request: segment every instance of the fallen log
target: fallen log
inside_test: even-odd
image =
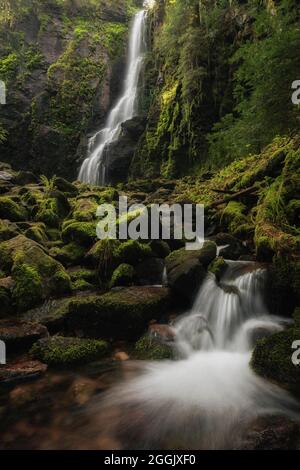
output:
[[[240,199],[243,197],[254,195],[258,190],[257,186],[252,186],[252,187],[245,189],[228,196],[209,205],[209,208],[215,208],[226,203],[236,200]]]

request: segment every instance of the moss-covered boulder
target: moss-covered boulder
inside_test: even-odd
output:
[[[90,246],[94,244],[97,239],[96,228],[96,222],[80,222],[72,219],[64,222],[62,228],[62,236],[63,240],[67,243],[74,242],[80,244],[84,246]]]
[[[296,352],[292,348],[293,343],[300,340],[300,329],[297,324],[296,328],[290,328],[287,330],[263,339],[258,342],[252,356],[251,365],[256,372],[266,378],[288,386],[299,390],[300,382],[300,365],[293,365],[292,358],[293,352]]]
[[[173,359],[173,351],[171,346],[162,343],[157,340],[152,336],[148,334],[143,336],[136,342],[133,354],[134,358],[141,360],[149,360],[153,361],[158,360]]]
[[[24,235],[28,238],[33,240],[42,245],[46,244],[48,240],[48,238],[46,234],[46,227],[44,223],[35,223],[37,224],[32,224],[24,233]]]
[[[75,243],[75,241],[61,247],[52,247],[49,253],[51,257],[52,257],[61,263],[66,267],[75,266],[81,263],[84,259],[86,253],[86,249],[82,246]]]
[[[77,196],[79,191],[77,187],[76,186],[65,179],[60,177],[57,177],[55,180],[55,184],[58,190],[62,192],[66,196],[71,198]]]
[[[70,278],[61,264],[52,258],[43,250],[41,246],[34,241],[21,235],[6,242],[0,243],[0,261],[7,273],[11,272],[14,284],[12,291],[13,299],[18,309],[22,311],[33,307],[43,300],[51,296],[58,296],[69,292],[71,288],[71,283]]]
[[[69,312],[67,315],[67,327],[69,331],[82,331],[90,337],[98,337],[118,339],[135,340],[146,330],[149,322],[154,319],[158,320],[164,315],[171,306],[171,297],[169,289],[152,287],[130,287],[128,288],[117,288],[106,294],[102,295],[94,295],[83,297],[79,297],[72,300],[69,305]]]
[[[109,346],[107,342],[103,341],[55,336],[55,337],[42,339],[35,343],[30,352],[33,357],[51,366],[59,366],[63,367],[73,364],[82,364],[103,358],[109,354]]]
[[[121,243],[114,253],[119,262],[122,263],[130,264],[134,266],[146,258],[152,255],[152,250],[148,244],[144,244],[134,240],[128,240],[127,242]]]
[[[9,239],[13,238],[19,234],[19,230],[17,224],[13,223],[8,220],[4,220],[0,219],[0,242],[9,240]]]
[[[25,208],[20,204],[14,201],[11,197],[7,196],[0,196],[0,219],[7,219],[12,222],[14,222],[23,221],[28,219],[28,214]]]
[[[134,267],[128,264],[121,264],[113,273],[111,280],[110,285],[111,288],[121,286],[129,286],[133,284],[134,277],[135,273]]]
[[[25,322],[33,322],[41,324],[47,327],[48,330],[52,335],[65,330],[65,320],[69,310],[69,305],[72,300],[72,297],[69,298],[58,299],[52,300],[48,300],[38,307],[30,310],[20,316],[20,319]]]
[[[97,209],[99,205],[94,199],[84,198],[80,199],[80,198],[75,202],[72,214],[73,219],[77,220],[78,221],[91,221],[96,220],[96,217]]]
[[[171,287],[175,294],[179,295],[189,302],[191,302],[206,276],[206,267],[215,259],[217,250],[216,244],[212,242],[206,242],[202,250],[192,251],[188,251],[184,248],[170,254],[166,259],[166,263],[169,287]]]
[[[12,313],[13,309],[12,302],[12,295],[13,281],[11,277],[1,277],[0,280],[0,306],[1,304],[0,313],[0,318],[4,317],[8,314]]]

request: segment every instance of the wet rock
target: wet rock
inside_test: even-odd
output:
[[[175,339],[176,335],[175,330],[171,327],[172,326],[155,323],[149,326],[149,334],[153,337],[162,342],[168,343],[169,342],[173,342]]]
[[[69,304],[72,300],[72,296],[71,298],[52,300],[47,301],[42,305],[38,307],[27,312],[20,316],[20,319],[25,322],[36,322],[41,324],[45,326],[51,334],[53,334],[64,330],[65,324],[65,319],[67,314],[69,310]]]
[[[88,403],[96,392],[97,388],[97,383],[89,378],[80,377],[75,379],[69,390],[68,394],[72,402],[79,406],[83,406]]]
[[[130,359],[129,355],[125,352],[123,351],[119,351],[114,354],[114,359],[118,361],[123,362],[128,361]]]
[[[241,256],[249,254],[247,248],[236,238],[229,234],[219,233],[214,239],[218,247],[224,247],[219,250],[219,256],[229,260],[238,260]]]
[[[117,141],[111,143],[105,150],[104,157],[107,162],[107,169],[106,167],[108,181],[112,184],[122,182],[127,180],[129,168],[139,139],[145,128],[145,118],[135,117],[132,119],[122,124],[122,131],[121,135]]]
[[[300,427],[298,424],[287,418],[279,416],[275,416],[271,417],[262,417],[251,423],[249,429],[243,439],[240,449],[247,450],[292,450],[299,449],[300,443]]]
[[[5,383],[18,382],[31,379],[35,379],[39,377],[45,373],[47,369],[47,365],[35,360],[24,357],[25,358],[18,359],[0,368],[0,383],[3,382]]]
[[[0,340],[4,341],[6,345],[7,349],[7,355],[16,352],[29,350],[32,345],[35,342],[40,338],[48,336],[48,332],[46,327],[42,325],[35,323],[29,323],[23,322],[13,319],[7,320],[0,320]]]

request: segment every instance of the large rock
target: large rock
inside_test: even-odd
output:
[[[137,265],[135,270],[137,283],[140,285],[163,285],[163,275],[165,267],[165,263],[163,259],[155,258],[150,258]]]
[[[168,282],[174,293],[182,297],[186,301],[192,301],[202,282],[205,278],[207,273],[206,269],[211,262],[215,259],[217,249],[215,243],[211,242],[206,242],[202,250],[190,251],[185,250],[184,248],[174,252],[166,258],[166,262]]]
[[[0,244],[0,261],[6,271],[11,272],[12,278],[14,282],[12,290],[13,300],[19,311],[24,311],[37,305],[51,296],[58,296],[66,293],[71,290],[71,281],[69,276],[61,264],[46,254],[42,247],[34,241],[30,240],[23,236],[18,236],[11,240]]]
[[[80,297],[70,302],[67,317],[67,327],[70,332],[83,332],[91,337],[95,337],[134,340],[138,338],[147,328],[149,322],[153,319],[160,319],[171,305],[171,299],[170,290],[166,288],[152,287],[131,287],[127,288],[119,288],[101,296],[91,295],[93,296]]]
[[[47,369],[47,365],[35,360],[25,357],[24,358],[18,359],[0,368],[0,382],[9,383],[13,383],[20,382],[31,379],[35,379],[39,377],[45,373]]]
[[[129,168],[135,152],[139,138],[145,129],[145,118],[135,117],[132,119],[122,124],[122,131],[121,135],[117,141],[111,143],[105,150],[104,156],[106,163],[106,175],[108,180],[112,185],[127,180]]]
[[[81,364],[91,362],[95,360],[100,359],[107,355],[109,351],[109,345],[104,341],[86,339],[76,338],[71,338],[59,336],[54,336],[54,337],[42,339],[35,343],[31,350],[31,355],[45,363],[52,366],[67,366],[71,364]]]

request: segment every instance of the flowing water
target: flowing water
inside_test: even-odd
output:
[[[88,156],[83,163],[79,173],[79,180],[83,182],[102,185],[106,184],[106,162],[105,151],[109,144],[117,140],[121,133],[122,127],[122,123],[133,118],[138,112],[138,93],[140,77],[143,66],[145,50],[146,50],[146,22],[147,10],[142,10],[135,15],[130,33],[129,44],[129,53],[127,71],[122,94],[114,108],[110,111],[104,128],[99,131],[89,140],[88,149]]]
[[[151,362],[129,361],[119,366],[102,364],[85,367],[80,371],[73,372],[49,373],[39,381],[18,386],[9,392],[8,411],[8,421],[3,414],[1,427],[5,430],[1,439],[4,448],[57,449],[103,449],[107,450],[130,449],[227,449],[244,448],[247,442],[247,434],[259,420],[272,420],[264,432],[264,436],[276,435],[278,422],[281,432],[287,422],[288,428],[300,420],[299,404],[292,396],[277,386],[257,376],[249,365],[254,344],[259,337],[285,329],[286,320],[269,315],[262,298],[267,271],[254,263],[229,262],[229,267],[219,283],[210,273],[201,287],[191,311],[176,319],[172,326],[176,339],[173,345],[176,360]],[[278,444],[286,445],[285,434]],[[0,409],[3,404],[0,397]],[[13,420],[12,413],[17,415]]]
[[[110,392],[105,401],[101,406],[103,411],[118,407],[123,410],[117,421],[116,427],[118,436],[124,436],[129,448],[192,448],[213,449],[234,448],[238,445],[242,434],[250,422],[261,416],[283,415],[299,421],[299,405],[287,392],[257,376],[249,366],[252,351],[256,340],[263,335],[281,331],[285,326],[285,320],[268,314],[262,295],[266,278],[266,271],[253,263],[229,262],[229,269],[218,284],[214,275],[209,274],[199,292],[191,311],[177,320],[173,326],[177,338],[174,346],[177,357],[177,361],[166,361],[147,364],[141,376]]]

